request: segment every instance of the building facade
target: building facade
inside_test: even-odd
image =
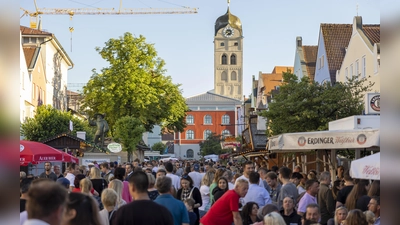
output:
[[[242,25],[240,19],[234,15],[230,13],[229,6],[226,13],[218,18],[215,23],[214,46],[214,89],[215,93],[221,95],[240,100],[242,99],[243,91],[243,36]]]
[[[321,84],[327,82],[334,84],[336,81],[336,73],[340,68],[346,53],[345,49],[346,49],[349,43],[352,33],[352,24],[321,24],[320,27],[317,56],[316,62],[315,75],[314,80]]]
[[[59,110],[66,111],[68,106],[67,91],[67,80],[68,70],[73,68],[73,63],[62,46],[53,34],[42,30],[29,28],[24,26],[20,26],[21,38],[21,42],[26,62],[19,66],[27,68],[29,80],[25,79],[21,81],[21,88],[26,88],[26,82],[31,82],[31,95],[29,100],[32,104],[28,107],[21,108],[20,116],[22,123],[25,117],[33,117],[36,107],[43,104],[50,105]],[[27,77],[25,74],[23,78]]]
[[[186,116],[186,120],[187,126],[183,132],[174,133],[174,153],[175,157],[183,159],[200,159],[200,148],[199,144],[203,141],[207,139],[207,137],[213,133],[224,136],[237,136],[239,123],[238,112],[241,107],[241,101],[214,93],[210,91],[202,94],[187,98],[186,102],[190,110]]]
[[[296,36],[296,49],[295,56],[293,73],[299,78],[299,81],[303,76],[309,77],[310,80],[314,80],[315,70],[316,61],[318,46],[309,46],[303,45],[302,41],[302,37],[298,36],[297,38]]]
[[[380,25],[363,25],[361,16],[355,16],[353,22],[353,26],[351,38],[348,46],[346,50],[346,54],[340,69],[337,74],[336,79],[341,82],[346,82],[350,78],[356,76],[360,78],[366,78],[368,83],[369,82],[375,83],[372,88],[372,92],[380,93],[380,77],[379,73],[380,69],[380,50],[379,46],[380,40]]]

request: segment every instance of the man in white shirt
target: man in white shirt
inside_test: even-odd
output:
[[[164,165],[167,172],[166,176],[171,178],[172,182],[173,187],[174,186],[176,192],[180,187],[180,177],[179,177],[171,172],[173,172],[173,164],[170,162],[166,162],[165,165]]]
[[[79,169],[79,165],[78,165],[75,163],[71,163],[68,168],[68,172],[65,178],[67,178],[70,182],[70,188],[71,192],[73,190],[75,186],[74,185],[75,176],[80,173]]]
[[[196,188],[200,188],[201,184],[201,182],[203,175],[199,172],[200,168],[199,164],[195,163],[193,166],[193,171],[188,174],[192,179],[193,181],[193,186],[198,187]]]
[[[253,173],[255,169],[254,164],[254,163],[250,161],[246,161],[244,164],[244,168],[243,175],[236,179],[243,179],[247,181],[249,181],[249,176],[252,171]],[[259,186],[264,188],[264,185],[262,180],[260,177],[259,182],[258,186],[259,184]]]
[[[272,203],[270,196],[268,192],[264,187],[261,187],[257,184],[259,183],[260,175],[256,172],[251,172],[249,178],[250,186],[249,184],[249,189],[245,197],[244,198],[244,203],[251,202],[255,202],[258,204],[259,208],[262,208],[266,205]]]
[[[26,209],[28,218],[22,225],[51,225],[60,224],[65,208],[65,204],[67,200],[68,193],[66,189],[58,183],[45,179],[33,183],[28,192],[28,200],[26,205]]]

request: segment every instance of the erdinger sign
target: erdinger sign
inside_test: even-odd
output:
[[[275,151],[273,150],[282,151],[295,151],[319,149],[338,149],[361,148],[378,147],[380,146],[379,135],[379,129],[364,129],[362,130],[353,130],[331,131],[306,132],[300,133],[288,133],[275,136],[269,138],[268,143],[268,150]]]
[[[365,114],[367,115],[376,114],[380,114],[380,93],[367,93],[365,96]]]

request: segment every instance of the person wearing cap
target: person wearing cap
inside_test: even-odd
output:
[[[193,182],[193,186],[197,187],[199,189],[201,185],[201,181],[203,177],[203,175],[199,172],[200,170],[200,165],[196,163],[193,166],[193,170],[188,175],[192,178]]]
[[[68,189],[68,192],[70,187],[70,182],[67,178],[61,177],[62,178],[58,178],[56,182],[59,183],[64,187]]]

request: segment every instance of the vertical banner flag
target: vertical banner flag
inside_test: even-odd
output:
[[[73,123],[70,119],[69,123],[69,127],[70,131],[73,131]]]

